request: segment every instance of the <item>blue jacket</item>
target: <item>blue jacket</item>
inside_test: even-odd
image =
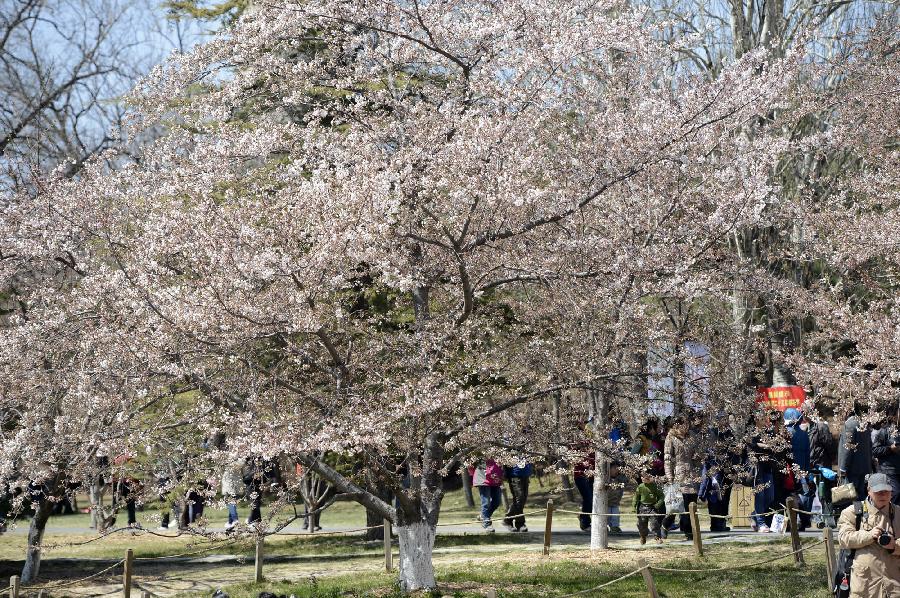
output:
[[[520,467],[516,466],[511,467],[507,466],[506,468],[506,477],[509,478],[517,477],[520,478],[525,478],[530,477],[533,473],[533,467],[531,463],[527,463],[524,467]]]
[[[797,425],[795,424],[787,427],[791,434],[791,442],[793,459],[793,463],[797,465],[803,471],[809,471],[810,467],[810,441],[808,433]]]

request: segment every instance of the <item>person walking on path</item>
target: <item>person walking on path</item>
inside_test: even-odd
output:
[[[832,506],[831,489],[835,486],[833,471],[836,456],[835,443],[830,427],[826,421],[817,417],[809,402],[805,402],[802,407],[805,420],[800,427],[806,425],[810,443],[810,468],[818,493],[826,523],[834,526],[834,515]]]
[[[781,412],[774,411],[770,413],[760,413],[756,421],[757,434],[752,437],[748,446],[748,459],[754,469],[754,509],[750,516],[752,529],[761,533],[768,533],[773,516],[770,511],[776,504],[776,486],[779,482],[774,474],[787,463],[788,456],[787,451],[780,448],[780,435],[779,426],[782,420]]]
[[[503,475],[503,468],[493,459],[489,458],[470,469],[470,473],[473,477],[473,486],[478,488],[481,501],[481,523],[484,530],[490,532],[494,532],[491,517],[501,503]]]
[[[649,465],[651,474],[660,477],[664,476],[664,465],[663,458],[664,442],[660,432],[660,422],[655,418],[649,418],[641,427],[636,439],[631,448],[631,453],[646,457]]]
[[[689,425],[686,419],[679,416],[674,420],[672,429],[666,438],[664,449],[664,456],[665,474],[667,483],[677,485],[682,495],[683,501],[686,509],[691,502],[696,502],[698,498],[698,487],[700,476],[700,464],[698,460],[697,447],[688,439]],[[693,532],[689,515],[681,514],[679,522],[679,526],[688,540],[693,540]]]
[[[593,503],[593,492],[595,461],[595,453],[591,448],[587,448],[583,458],[575,464],[573,472],[574,481],[582,500],[581,509],[581,514],[579,514],[579,526],[582,531],[589,531],[591,528],[591,517],[588,513],[592,513]]]
[[[841,433],[838,450],[838,461],[839,473],[848,482],[853,484],[856,490],[857,497],[861,498],[866,495],[866,476],[872,472],[872,441],[870,429],[860,430],[862,410],[862,406],[857,403],[854,407],[854,414],[846,420]]]
[[[796,481],[795,490],[798,496],[798,507],[804,511],[811,511],[815,494],[815,486],[809,475],[810,467],[810,443],[808,431],[800,426],[803,419],[801,412],[795,408],[787,408],[784,413],[785,426],[791,438],[792,463],[799,468],[800,472],[794,472]],[[799,530],[803,531],[811,525],[811,515],[804,513],[799,513]]]
[[[523,514],[526,504],[530,478],[533,472],[533,467],[531,463],[525,463],[521,466],[518,465],[504,468],[511,495],[510,503],[502,523],[510,532],[527,532],[526,520]]]
[[[645,544],[650,532],[654,533],[654,538],[657,543],[662,543],[662,534],[661,530],[665,509],[665,501],[664,492],[654,480],[650,473],[645,472],[641,476],[641,482],[635,491],[634,510],[638,517],[637,522],[641,545]]]
[[[892,487],[886,475],[878,473],[869,475],[867,482],[867,497],[861,502],[855,503],[842,511],[838,523],[838,540],[841,548],[855,551],[849,582],[850,598],[886,598],[900,596],[900,547],[896,540],[896,535],[900,530],[900,508],[895,508],[892,502]]]

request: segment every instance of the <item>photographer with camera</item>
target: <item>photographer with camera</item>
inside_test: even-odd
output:
[[[886,475],[878,472],[867,477],[868,495],[866,499],[842,510],[838,525],[839,544],[842,549],[841,564],[838,568],[835,591],[835,596],[848,596],[852,598],[881,598],[891,596],[900,596],[900,545],[895,540],[895,533],[900,531],[900,509],[895,509],[891,501],[892,487]]]

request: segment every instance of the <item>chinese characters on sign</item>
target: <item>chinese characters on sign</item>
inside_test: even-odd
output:
[[[787,386],[785,387],[758,387],[757,392],[757,403],[765,403],[768,408],[784,411],[791,407],[799,409],[805,399],[805,392],[802,386]]]

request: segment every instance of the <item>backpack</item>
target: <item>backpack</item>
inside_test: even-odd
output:
[[[832,587],[833,595],[837,598],[849,598],[850,594],[849,584],[851,575],[851,570],[856,551],[856,549],[841,549],[837,560]],[[855,530],[859,531],[863,517],[863,507],[861,501],[854,501],[853,506],[856,517],[855,526]],[[846,584],[847,588],[841,588],[842,584]]]

